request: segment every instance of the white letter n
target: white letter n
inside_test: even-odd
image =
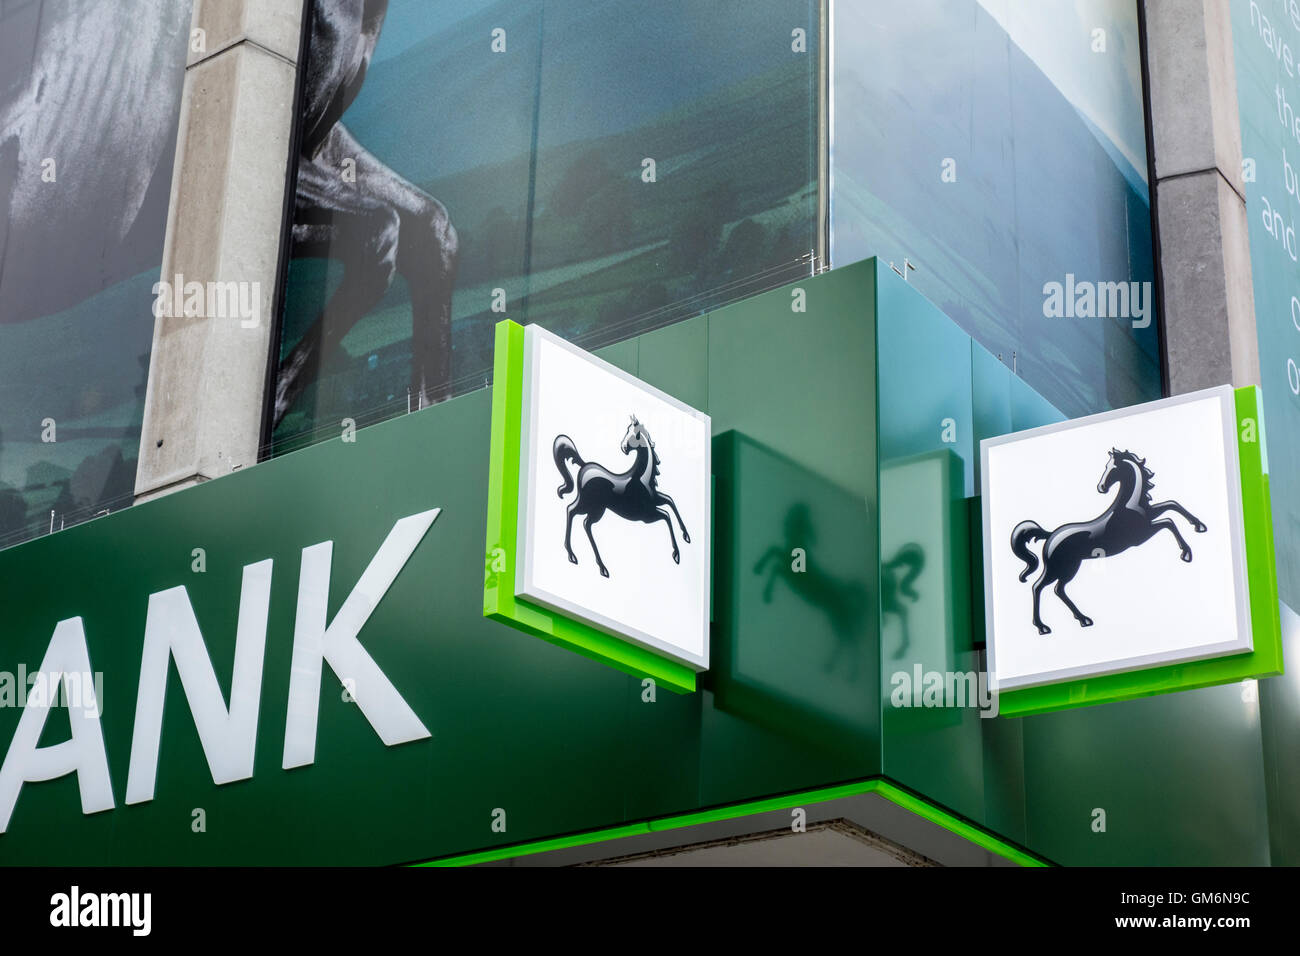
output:
[[[282,768],[289,769],[314,763],[323,659],[338,679],[354,681],[353,700],[387,747],[432,736],[356,637],[441,510],[434,509],[398,520],[332,621],[326,625],[333,542],[325,542],[303,549],[302,556]]]

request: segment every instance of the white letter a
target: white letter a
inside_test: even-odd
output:
[[[49,692],[38,703],[30,699],[24,708],[8,752],[0,769],[0,833],[5,833],[23,783],[52,780],[73,773],[77,774],[83,813],[88,814],[110,809],[115,806],[102,730],[82,620],[78,617],[59,621],[39,670]],[[42,748],[37,746],[54,700],[66,674],[80,675],[82,686],[78,695],[65,693],[71,733],[70,740]]]

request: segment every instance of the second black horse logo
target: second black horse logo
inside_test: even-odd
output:
[[[1042,550],[1043,572],[1032,586],[1033,604],[1032,621],[1042,635],[1052,632],[1040,617],[1040,595],[1045,586],[1052,585],[1054,592],[1084,628],[1095,623],[1077,607],[1065,592],[1065,586],[1077,575],[1083,560],[1112,556],[1144,543],[1161,530],[1168,530],[1177,542],[1184,562],[1192,562],[1192,552],[1168,512],[1176,512],[1189,521],[1197,533],[1205,533],[1207,527],[1179,503],[1173,500],[1157,503],[1151,501],[1154,473],[1146,467],[1146,462],[1131,452],[1112,449],[1097,490],[1102,495],[1118,484],[1119,490],[1107,510],[1091,521],[1065,524],[1048,533],[1032,520],[1020,522],[1011,533],[1011,550],[1026,564],[1018,579],[1023,583],[1039,567],[1038,557],[1028,549],[1031,542],[1045,540]]]
[[[680,564],[680,553],[668,509],[675,515],[684,541],[689,544],[691,540],[674,500],[657,488],[660,460],[648,430],[633,416],[619,448],[625,455],[635,453],[636,457],[632,467],[624,473],[616,473],[595,462],[584,462],[571,438],[562,434],[553,439],[553,458],[564,480],[557,493],[562,498],[575,488],[575,480],[568,467],[570,461],[579,467],[576,480],[577,497],[568,505],[564,545],[571,563],[579,563],[571,546],[572,523],[577,515],[584,515],[583,524],[601,575],[609,578],[609,572],[601,557],[592,533],[592,526],[602,518],[607,510],[625,519],[651,524],[662,520],[669,529],[673,562]]]

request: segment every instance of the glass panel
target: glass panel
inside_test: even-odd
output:
[[[489,373],[493,299],[514,311],[528,293],[527,256],[542,11],[542,0],[445,4],[394,0],[377,21],[345,20],[341,32],[326,3],[315,4],[290,262],[281,335],[273,439],[277,454],[336,433],[343,417],[363,425],[420,407],[422,386],[426,402],[484,385]],[[364,35],[372,45],[367,69],[360,69],[368,49],[357,44]],[[336,98],[348,104],[340,119]]]
[[[1053,404],[1072,417],[1159,397],[1161,387],[1152,282],[1154,278],[1136,3],[1131,0],[917,0],[902,17],[888,0],[834,2],[832,43],[831,262],[837,266],[876,254],[895,265],[937,306]]]
[[[881,683],[884,770],[887,775],[974,820],[985,821],[982,732],[992,721],[980,717],[980,655],[974,649],[971,613],[972,568],[968,497],[973,490],[975,456],[971,339],[919,293],[886,267],[879,267],[878,301],[880,470],[880,562],[879,595]]]
[[[700,801],[706,805],[736,801],[748,793],[791,789],[880,772],[879,669],[876,594],[877,481],[875,387],[874,265],[864,264],[823,274],[799,288],[776,291],[708,315],[708,407],[715,433],[714,661],[705,683],[710,693],[702,712]],[[796,294],[806,294],[806,313],[791,312]]]
[[[344,24],[343,34],[317,10],[309,76],[323,87],[306,95],[293,250],[284,314],[272,450],[275,455],[336,432],[341,418],[372,422],[481,387],[490,378],[493,323],[503,317],[539,323],[591,349],[693,316],[809,272],[816,242],[819,45],[817,0],[761,0],[726,6],[683,0],[646,4],[637,0],[485,0],[453,5],[391,0],[386,17]],[[344,177],[346,160],[356,158],[353,182]]]

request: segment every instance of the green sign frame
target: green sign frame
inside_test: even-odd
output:
[[[1242,493],[1242,505],[1253,646],[1252,652],[1002,692],[999,696],[1000,714],[1011,718],[1083,706],[1120,701],[1283,674],[1283,656],[1277,572],[1275,558],[1267,460],[1264,449],[1263,409],[1256,386],[1235,389],[1236,432]]]
[[[690,693],[696,690],[696,674],[690,668],[586,624],[516,597],[519,480],[524,386],[524,327],[507,319],[496,324],[495,349],[483,606],[484,615],[637,677],[652,679],[657,684],[677,693]]]
[[[426,861],[412,865],[422,867],[460,867],[478,865],[582,846],[590,846],[619,839],[684,828],[863,795],[874,794],[946,830],[980,848],[1022,867],[1041,868],[1057,865],[1037,855],[1000,838],[962,818],[885,779],[874,779],[751,801],[739,804],[600,830]]]

